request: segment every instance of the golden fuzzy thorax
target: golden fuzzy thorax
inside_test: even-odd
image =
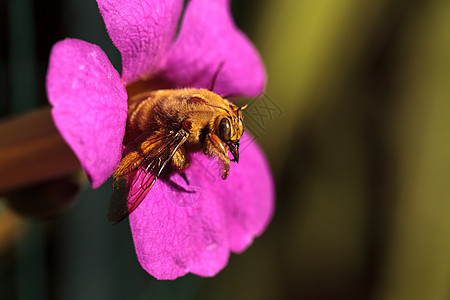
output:
[[[136,157],[140,154],[144,154],[149,146],[144,142],[150,137],[157,135],[168,135],[181,130],[186,131],[188,137],[173,155],[172,164],[180,170],[187,167],[186,153],[201,150],[208,156],[217,158],[222,164],[222,178],[226,178],[229,172],[229,162],[227,142],[238,144],[243,132],[242,114],[236,106],[227,100],[212,92],[204,89],[175,89],[171,90],[158,90],[136,96],[130,99],[126,132],[123,144],[129,148],[127,152],[129,157],[125,156],[115,174],[117,177],[131,171],[125,172],[130,167],[135,167],[131,160],[136,161]],[[223,118],[229,119],[230,134],[229,141],[222,140],[220,134],[220,123]]]
[[[130,97],[127,124],[123,144],[126,148],[121,161],[114,174],[113,193],[108,218],[115,222],[119,222],[135,209],[145,197],[165,167],[169,163],[177,169],[182,170],[188,167],[188,153],[201,151],[206,155],[217,159],[221,165],[221,177],[226,180],[230,169],[230,159],[228,155],[229,150],[233,156],[233,161],[239,162],[239,141],[243,133],[243,122],[241,110],[229,101],[210,91],[203,89],[174,89],[172,90],[158,90],[140,94]],[[135,176],[139,176],[144,173],[142,182],[131,190]]]

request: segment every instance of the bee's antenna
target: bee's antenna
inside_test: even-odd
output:
[[[219,64],[218,68],[215,73],[213,77],[212,78],[209,90],[212,91],[213,91],[217,78],[224,65],[224,61],[223,61]]]
[[[245,104],[245,105],[237,109],[237,112],[244,110],[248,107],[248,104]]]

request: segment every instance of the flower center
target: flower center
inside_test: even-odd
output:
[[[128,97],[128,99],[133,99],[138,95],[143,93],[150,92],[155,90],[175,88],[174,87],[173,83],[170,82],[159,76],[155,76],[147,79],[143,79],[132,82],[126,85],[126,89]],[[129,100],[127,105],[130,105],[130,100]]]

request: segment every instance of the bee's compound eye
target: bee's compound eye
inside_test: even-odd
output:
[[[231,137],[231,127],[228,118],[224,118],[220,121],[219,128],[219,136],[222,141],[229,141]]]

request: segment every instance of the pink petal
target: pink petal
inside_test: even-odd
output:
[[[118,73],[111,64],[105,54],[98,46],[76,39],[66,39],[55,44],[51,53],[47,77],[47,91],[49,100],[53,107],[52,113],[56,125],[62,136],[74,151],[91,181],[93,187],[98,187],[110,176],[117,166],[120,160],[127,113],[127,93]]]
[[[217,161],[200,153],[192,154],[191,166],[184,172],[189,185],[181,174],[175,172],[167,179],[159,179],[146,198],[130,216],[130,224],[139,261],[145,270],[158,279],[174,279],[189,272],[203,276],[213,276],[226,265],[230,250],[240,252],[250,245],[254,237],[260,234],[266,227],[272,215],[274,197],[273,184],[269,168],[261,151],[255,143],[250,143],[249,138],[244,136],[242,148],[246,142],[248,147],[241,151],[240,165],[232,164],[229,179],[224,181],[219,177]]]
[[[196,176],[202,172],[202,166],[190,166],[186,174],[189,181],[189,186],[186,185],[181,175],[177,173],[172,175],[169,182],[161,178],[157,181],[146,198],[129,217],[132,232],[137,255],[142,267],[150,274],[158,279],[174,279],[184,275],[189,272],[204,276],[213,276],[226,265],[229,253],[224,212],[213,191],[202,187],[208,184],[203,176]],[[176,189],[170,185],[177,184],[182,186]],[[181,192],[183,187],[187,189],[187,192]]]
[[[219,181],[216,186],[217,192],[221,194],[223,199],[222,203],[226,212],[228,227],[228,237],[231,251],[238,253],[244,251],[252,242],[254,237],[259,236],[266,228],[274,212],[274,204],[275,196],[274,185],[271,171],[265,156],[254,140],[249,135],[244,135],[241,140],[240,160],[238,166],[234,165],[231,173],[226,181]]]
[[[234,24],[230,11],[230,5],[228,0],[193,0],[188,3],[179,34],[174,45],[169,52],[166,65],[164,69],[164,74],[167,79],[175,83],[176,87],[198,87],[209,88],[213,77],[223,62],[223,67],[220,71],[214,88],[215,92],[221,95],[239,95],[252,97],[261,93],[265,85],[265,72],[263,64],[257,51],[249,40]]]
[[[230,173],[226,180],[222,180],[218,175],[217,163],[211,160],[205,168],[214,184],[210,186],[216,190],[216,194],[221,200],[226,217],[227,222],[228,240],[231,250],[238,253],[244,251],[252,242],[255,237],[260,235],[266,228],[273,214],[275,194],[272,174],[269,166],[264,154],[257,144],[250,135],[244,134],[240,143],[240,157],[239,164],[232,163]],[[206,162],[204,156],[199,154],[198,159],[201,159],[203,164]]]
[[[135,0],[97,0],[100,11],[110,36],[114,44],[119,50],[122,56],[122,77],[127,84],[144,76],[152,76],[151,72],[156,72],[161,61],[173,39],[183,4],[182,0],[149,1]]]

